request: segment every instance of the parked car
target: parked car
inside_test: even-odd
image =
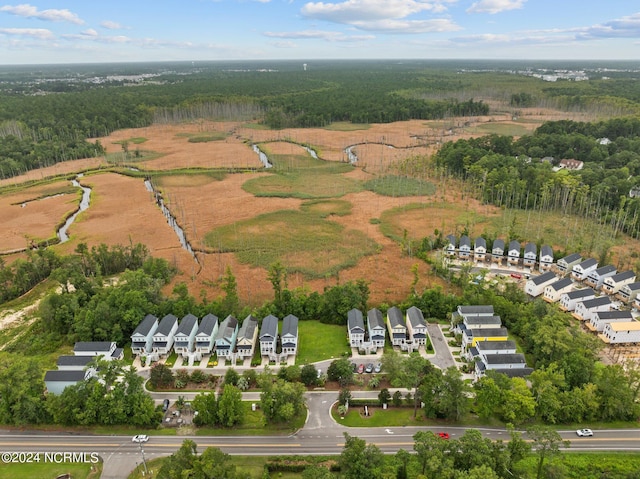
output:
[[[446,432],[436,432],[437,436],[443,439],[450,439],[450,434]]]
[[[368,363],[365,368],[365,372],[369,374],[374,372],[374,367],[373,363]]]
[[[381,371],[382,365],[381,363],[377,363],[374,368],[374,372],[376,373],[380,373]]]
[[[150,438],[146,435],[136,435],[132,437],[132,442],[137,443],[144,443],[148,441],[149,439]]]
[[[164,399],[163,404],[163,409],[162,407],[163,412],[166,412],[168,409],[170,404],[170,400],[167,398],[168,399]]]
[[[522,279],[522,275],[518,273],[511,273],[510,276],[515,279]]]
[[[365,365],[364,364],[360,364],[359,363],[357,371],[359,375],[360,374],[364,373],[365,367]]]
[[[358,365],[356,363],[352,363],[352,367],[353,373],[356,373],[358,368]]]
[[[593,432],[591,429],[585,428],[584,429],[580,429],[576,431],[577,436],[582,437],[591,437],[593,436]]]

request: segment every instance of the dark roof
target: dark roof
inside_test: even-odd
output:
[[[260,338],[267,336],[271,338],[276,338],[278,333],[278,318],[272,315],[268,315],[263,319],[259,335]]]
[[[548,282],[556,279],[556,276],[554,272],[548,271],[530,280],[534,285],[538,286]]]
[[[485,364],[522,364],[526,362],[524,355],[519,353],[513,354],[491,354],[485,355]]]
[[[177,317],[171,314],[167,314],[167,315],[163,317],[159,324],[155,334],[159,334],[167,336],[171,331],[174,325],[178,321]]]
[[[58,357],[57,362],[57,367],[64,366],[79,366],[84,367],[90,362],[94,360],[94,358],[90,356],[63,355]]]
[[[45,372],[44,381],[73,382],[77,382],[81,381],[85,379],[86,372],[81,370],[80,371],[68,370],[50,370]]]
[[[282,336],[289,335],[296,337],[298,336],[298,321],[299,321],[297,317],[291,314],[290,314],[283,318]]]
[[[220,339],[227,339],[231,340],[236,329],[238,325],[237,319],[233,315],[228,315],[220,324],[216,338],[216,342]]]
[[[496,248],[500,249],[504,251],[504,247],[505,245],[504,240],[500,239],[495,239],[492,246],[492,249],[496,249]]]
[[[478,351],[483,349],[492,350],[516,350],[516,345],[515,341],[509,340],[504,341],[480,341],[476,342],[476,347]]]
[[[115,348],[111,356],[112,359],[119,359],[123,358],[124,354],[124,349],[122,348]]]
[[[540,253],[540,257],[547,256],[551,256],[553,259],[553,252],[552,248],[548,245],[543,245],[541,248]]]
[[[147,336],[152,329],[153,325],[157,323],[158,318],[151,314],[147,314],[144,318],[139,324],[134,331],[132,335],[139,334],[143,336]]]
[[[488,325],[493,324],[498,326],[502,325],[500,316],[495,315],[489,316],[471,315],[467,315],[464,317],[464,321],[471,329],[475,325]]]
[[[364,333],[364,324],[363,315],[360,310],[354,308],[348,311],[347,315],[348,331],[352,331],[355,329],[359,329]]]
[[[567,297],[570,299],[577,299],[592,295],[596,295],[593,289],[589,288],[585,288],[566,293]]]
[[[557,291],[561,290],[573,284],[573,282],[570,278],[566,277],[568,278],[562,278],[548,286],[556,291]]]
[[[508,250],[510,251],[516,249],[514,250],[518,250],[518,255],[520,251],[520,244],[518,241],[514,240],[513,240],[509,242]]]
[[[406,327],[404,318],[400,309],[394,306],[387,310],[387,315],[390,324],[393,329],[397,326],[401,326]]]
[[[635,282],[623,286],[622,289],[628,290],[631,291],[640,290],[640,282]]]
[[[187,314],[187,315],[183,317],[176,332],[176,334],[180,333],[189,336],[194,328],[195,326],[197,329],[197,323],[198,319],[195,315],[191,314]]]
[[[455,248],[456,244],[456,236],[452,234],[448,235],[446,237],[449,243],[449,245],[453,245]]]
[[[258,320],[254,317],[252,315],[248,315],[243,322],[241,327],[238,333],[238,338],[248,338],[252,339],[256,330],[258,326]]]
[[[626,280],[632,278],[636,276],[635,272],[631,270],[621,272],[614,275],[608,278],[611,281],[617,282]]]
[[[605,320],[616,319],[629,320],[630,322],[633,318],[631,311],[603,311],[601,312],[597,312],[596,315],[599,319]]]
[[[423,315],[422,311],[418,308],[412,305],[407,311],[407,317],[413,328],[414,327],[418,327],[422,326],[426,327],[426,322]]]
[[[210,336],[212,335],[218,321],[218,317],[213,314],[209,313],[203,317],[201,321],[198,329],[196,335],[203,334]]]
[[[530,242],[525,245],[524,252],[525,254],[529,253],[533,253],[534,257],[536,255],[537,251],[537,246],[535,243],[531,242]]]
[[[588,258],[577,265],[575,266],[580,266],[583,270],[594,266],[597,266],[598,263],[596,259],[592,258]]]
[[[107,341],[93,341],[89,342],[76,342],[74,346],[74,352],[87,352],[98,351],[109,352],[112,346],[113,342]]]
[[[516,377],[524,377],[530,375],[535,369],[528,367],[523,368],[515,368],[495,369],[489,370],[495,373],[503,374],[511,378]]]
[[[503,327],[499,328],[486,328],[478,329],[472,328],[466,330],[471,333],[472,337],[489,337],[508,336],[508,330]]]
[[[470,238],[466,235],[462,235],[464,236],[461,236],[459,245],[460,247],[465,246],[466,246],[470,247],[471,243]]]
[[[609,296],[603,296],[599,297],[583,301],[582,303],[584,308],[589,309],[600,306],[603,306],[611,303]]]
[[[566,263],[572,263],[578,261],[582,258],[580,254],[578,253],[574,253],[565,257],[558,261],[562,261]]]
[[[494,313],[493,305],[470,305],[466,306],[462,305],[458,305],[458,312],[462,315],[472,315],[485,314],[489,314],[493,315]]]
[[[482,247],[486,249],[486,241],[484,238],[480,237],[479,237],[475,239],[475,243],[474,246],[475,248]]]
[[[590,273],[589,277],[591,277],[591,275],[596,275],[600,276],[613,272],[615,275],[616,269],[616,267],[612,265],[606,265],[596,269],[595,271]]]
[[[369,310],[367,314],[368,325],[370,329],[379,328],[384,328],[384,322],[381,311],[375,308]]]

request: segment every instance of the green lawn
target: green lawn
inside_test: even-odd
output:
[[[364,183],[364,188],[373,192],[384,196],[395,197],[420,196],[429,196],[435,194],[436,188],[433,183],[414,178],[391,175],[387,175],[370,180]]]
[[[298,353],[296,359],[296,363],[301,365],[334,358],[338,359],[345,353],[350,353],[350,349],[347,341],[347,333],[346,326],[342,325],[331,325],[322,323],[318,321],[299,321],[299,335],[301,339],[298,348]],[[322,338],[322,341],[316,341],[312,338]]]
[[[370,124],[355,123],[345,122],[334,122],[329,125],[324,127],[325,130],[334,131],[348,131],[367,130],[371,128]]]
[[[41,479],[52,479],[58,476],[69,472],[74,479],[99,479],[102,469],[102,462],[96,464],[67,462],[58,464],[54,462],[44,462],[43,458],[40,463],[8,464],[3,464],[0,468],[0,479],[14,479],[18,478]]]

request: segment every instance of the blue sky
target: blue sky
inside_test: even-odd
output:
[[[0,0],[0,64],[79,63],[100,62],[294,59],[308,62],[314,59],[461,58],[496,59],[612,59],[640,60],[640,3],[635,0],[307,0],[54,0],[25,3],[4,3]]]

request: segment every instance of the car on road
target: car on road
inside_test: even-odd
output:
[[[381,371],[382,365],[381,363],[377,363],[374,368],[374,372],[376,373],[380,373]]]
[[[577,436],[582,437],[591,437],[593,436],[593,432],[591,429],[585,428],[584,429],[580,429],[576,431]]]
[[[144,443],[148,441],[149,440],[149,436],[145,435],[136,435],[132,437],[132,442],[137,443]]]
[[[515,279],[522,279],[522,275],[518,273],[511,273],[510,276]]]
[[[437,436],[443,439],[450,439],[450,434],[446,432],[436,432]]]
[[[365,368],[365,373],[369,373],[367,374],[373,373],[374,369],[374,367],[373,363],[368,363]]]
[[[357,370],[358,374],[360,374],[364,373],[365,367],[365,365],[363,364],[359,364]]]

